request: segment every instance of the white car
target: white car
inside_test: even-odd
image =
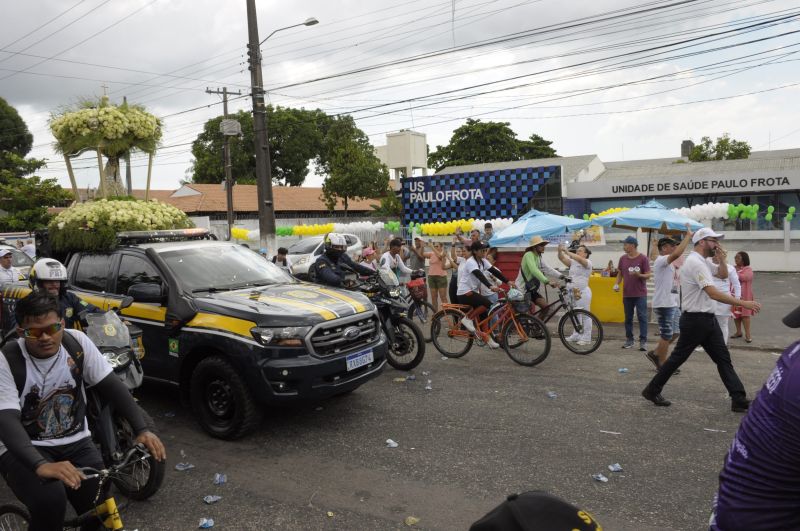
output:
[[[311,265],[324,251],[324,236],[315,236],[302,239],[288,248],[288,256],[292,264],[292,271],[294,275],[299,278],[308,278],[308,272]],[[347,252],[354,259],[363,251],[363,244],[358,236],[351,234],[342,234],[348,243]]]

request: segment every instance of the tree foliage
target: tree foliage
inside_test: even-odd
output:
[[[466,123],[455,130],[447,146],[438,146],[428,157],[428,166],[438,171],[445,167],[462,165],[553,157],[557,156],[556,151],[549,146],[553,143],[533,133],[528,140],[519,140],[508,122],[484,122],[474,119],[467,119]]]
[[[0,231],[32,231],[46,226],[51,217],[46,210],[51,206],[59,206],[73,197],[58,184],[56,179],[43,179],[31,174],[46,165],[43,160],[23,158],[14,152],[8,151],[0,151],[0,210],[5,211],[6,215],[0,217]]]
[[[13,106],[9,105],[5,99],[0,98],[0,133],[0,152],[6,152],[15,154],[20,157],[24,157],[31,150],[33,143],[33,137],[24,121]],[[5,161],[0,161],[1,165]]]
[[[717,160],[723,160],[744,159],[748,158],[751,152],[751,147],[747,142],[731,139],[728,133],[724,133],[723,136],[717,138],[716,143],[706,136],[702,137],[700,143],[693,148],[688,158],[693,162]]]
[[[320,111],[267,106],[267,118],[273,183],[277,185],[296,186],[302,185],[309,172],[309,163],[317,158],[322,148],[322,128],[328,117]],[[219,126],[224,117],[220,116],[206,122],[203,131],[192,144],[193,164],[191,170],[193,183],[219,183],[224,180],[223,149],[225,138],[220,131]],[[232,174],[236,183],[255,184],[256,176],[253,119],[251,112],[240,111],[229,117],[240,122],[242,130],[242,137],[231,137],[231,156]]]
[[[382,217],[398,217],[402,215],[403,207],[401,199],[398,196],[391,188],[388,188],[385,195],[380,200],[380,204],[372,206],[373,210],[372,215]]]
[[[348,209],[349,199],[362,199],[378,197],[387,191],[389,178],[388,170],[370,150],[366,150],[355,139],[346,139],[338,144],[326,163],[329,171],[323,185],[323,196],[329,210],[334,210],[338,199],[343,199],[345,216]]]

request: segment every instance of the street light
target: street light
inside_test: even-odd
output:
[[[260,45],[277,32],[300,26],[311,26],[319,23],[315,17],[310,17],[301,23],[279,28],[270,33],[265,39],[259,41],[255,0],[246,0],[248,25],[248,51],[251,75],[251,88],[253,107],[255,141],[256,175],[258,203],[259,229],[259,241],[260,249],[275,250],[275,216],[271,176],[271,167],[266,116],[266,110],[262,75]]]

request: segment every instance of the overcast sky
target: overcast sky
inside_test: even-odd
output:
[[[259,33],[262,39],[274,30],[316,17],[320,24],[277,32],[263,46],[264,79],[272,104],[321,109],[329,113],[351,113],[374,145],[384,145],[386,133],[408,128],[424,133],[431,148],[447,143],[453,131],[469,117],[508,122],[521,139],[535,133],[553,141],[559,155],[597,154],[604,161],[680,156],[680,141],[728,133],[758,150],[800,147],[800,127],[797,120],[800,97],[800,7],[796,0],[597,0],[591,1],[537,0],[352,0],[287,2],[257,0]],[[34,136],[33,156],[49,159],[48,168],[39,173],[69,186],[63,159],[53,151],[47,122],[51,113],[87,97],[100,97],[106,89],[111,99],[142,104],[165,121],[163,145],[155,160],[152,189],[174,189],[191,167],[190,145],[208,118],[222,114],[219,96],[205,94],[206,87],[248,92],[246,0],[31,0],[5,3],[0,25],[0,96],[17,108]],[[96,159],[88,154],[73,162],[80,187],[98,186]],[[146,157],[134,155],[134,188],[145,188]],[[249,97],[231,100],[229,110],[252,109]],[[321,178],[311,175],[305,185],[320,186]]]

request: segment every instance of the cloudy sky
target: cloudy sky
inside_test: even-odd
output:
[[[286,2],[257,0],[259,33],[262,39],[274,30],[316,17],[320,24],[278,31],[262,47],[265,84],[272,104],[351,114],[375,145],[385,144],[385,134],[409,128],[426,134],[430,148],[447,143],[453,131],[469,117],[510,123],[521,139],[535,133],[553,141],[559,155],[597,154],[605,161],[678,156],[681,140],[728,133],[760,150],[800,147],[800,128],[797,121],[800,93],[800,7],[795,0],[443,0],[354,0]],[[69,185],[62,158],[54,153],[47,124],[50,114],[83,98],[108,94],[112,100],[143,104],[165,122],[163,145],[155,160],[152,188],[175,189],[192,165],[190,146],[208,118],[222,114],[219,96],[205,94],[206,87],[241,91],[243,96],[230,102],[230,110],[250,109],[245,0],[29,0],[6,3],[0,25],[0,96],[16,107],[34,135],[34,156],[50,160],[42,174]],[[73,162],[80,187],[98,185],[96,160],[88,154]],[[133,156],[134,188],[145,187],[146,157]],[[312,175],[305,184],[318,187],[321,178]]]

